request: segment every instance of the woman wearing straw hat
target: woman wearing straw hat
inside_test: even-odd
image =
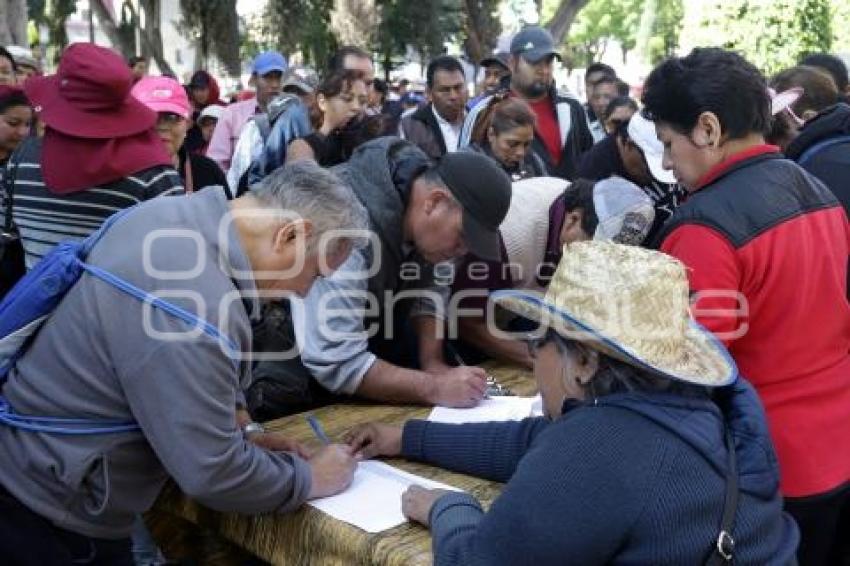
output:
[[[545,296],[525,291],[503,291],[493,294],[497,303],[542,325],[530,345],[546,416],[517,422],[451,425],[411,420],[402,428],[379,424],[361,425],[349,433],[349,443],[366,457],[401,455],[508,484],[486,513],[472,495],[411,487],[402,498],[406,516],[432,529],[435,564],[598,564],[616,562],[639,564],[698,564],[724,561],[721,552],[741,564],[787,564],[793,562],[799,534],[793,521],[782,510],[776,462],[761,407],[751,387],[737,376],[737,368],[723,347],[688,316],[688,283],[683,265],[664,254],[631,246],[595,241],[574,243],[567,249]]]

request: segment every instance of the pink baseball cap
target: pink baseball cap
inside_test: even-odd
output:
[[[133,87],[131,93],[137,100],[155,112],[171,112],[188,119],[191,113],[191,107],[186,93],[182,85],[173,78],[161,76],[147,76],[138,81]]]

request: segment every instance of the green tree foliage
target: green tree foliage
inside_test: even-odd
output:
[[[837,52],[850,54],[850,3],[846,0],[831,0],[832,15],[833,49]]]
[[[386,69],[390,69],[404,59],[409,47],[416,51],[426,61],[444,52],[444,42],[458,36],[462,29],[462,14],[460,4],[457,0],[435,0],[435,2],[424,2],[420,0],[380,0],[376,3],[381,11],[381,23],[378,30],[376,48]]]
[[[471,60],[477,64],[484,56],[492,53],[501,32],[501,24],[498,14],[500,0],[463,0],[462,5],[463,17],[464,50]]]
[[[276,49],[288,55],[298,51],[303,55],[305,62],[321,70],[337,46],[337,41],[331,30],[331,14],[334,8],[334,0],[269,0],[262,17],[247,23],[250,38],[244,45],[243,55],[250,57],[263,50]]]
[[[568,41],[569,50],[575,66],[585,66],[603,56],[610,41],[614,41],[620,46],[624,60],[626,55],[638,46],[648,62],[654,62],[673,52],[678,45],[679,34],[681,30],[684,11],[682,0],[591,0],[580,13],[571,29]]]
[[[817,51],[830,51],[832,46],[832,14],[829,0],[711,0],[703,3],[701,17],[696,20],[694,29],[689,30],[696,45],[712,45],[737,50],[768,75],[794,65],[806,53]]]

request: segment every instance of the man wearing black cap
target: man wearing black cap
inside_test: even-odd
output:
[[[510,69],[509,64],[510,58],[510,54],[503,52],[497,52],[492,55],[483,59],[479,64],[484,70],[483,90],[487,94],[492,94],[499,90],[501,82],[504,78],[510,76]]]
[[[261,361],[254,369],[254,382],[248,392],[248,405],[255,419],[269,419],[330,400],[327,392],[358,396],[380,401],[466,407],[475,405],[484,396],[486,381],[483,369],[463,366],[446,370],[442,364],[432,373],[408,367],[426,368],[443,358],[437,355],[437,317],[443,313],[444,298],[434,291],[435,264],[456,259],[471,251],[481,257],[500,258],[499,227],[510,205],[511,181],[492,160],[478,154],[462,152],[445,155],[436,167],[414,144],[386,136],[361,145],[348,162],[333,169],[351,187],[369,212],[371,239],[363,249],[356,249],[333,276],[318,280],[303,301],[290,300],[291,317],[288,311],[265,317],[284,334],[292,326],[301,352],[294,350],[287,360]],[[254,332],[264,354],[277,353],[294,345],[293,335],[272,344],[265,339],[265,328]],[[442,285],[446,293],[451,282]],[[419,342],[408,337],[416,333]]]
[[[593,139],[589,131],[583,107],[578,100],[556,90],[553,78],[553,65],[555,57],[560,58],[549,31],[537,26],[528,26],[516,34],[511,42],[509,65],[511,75],[509,85],[505,85],[509,95],[524,99],[532,107],[537,119],[532,149],[543,159],[549,174],[570,180],[575,179],[578,157],[593,145]],[[477,120],[485,114],[483,110],[494,100],[490,97],[481,101],[468,115],[464,123],[460,144],[461,148],[468,145]]]

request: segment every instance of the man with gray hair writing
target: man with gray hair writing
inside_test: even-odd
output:
[[[251,379],[251,360],[241,352],[251,352],[251,320],[259,314],[261,297],[289,292],[305,295],[314,280],[341,265],[357,243],[351,236],[330,238],[336,230],[361,231],[368,227],[366,212],[349,187],[313,163],[303,162],[283,167],[254,187],[253,192],[228,203],[220,189],[209,188],[186,198],[152,200],[141,205],[111,226],[91,250],[87,262],[201,319],[198,328],[91,275],[83,275],[70,290],[10,372],[2,393],[16,414],[134,423],[127,431],[92,435],[60,434],[0,426],[0,556],[14,564],[68,563],[83,559],[101,563],[131,563],[129,537],[135,516],[150,507],[169,475],[189,497],[215,509],[250,514],[291,511],[310,498],[331,495],[349,486],[357,462],[349,448],[334,443],[308,455],[299,445],[239,416],[245,402],[241,392]]]

